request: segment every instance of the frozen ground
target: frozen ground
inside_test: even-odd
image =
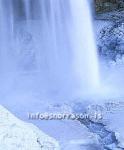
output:
[[[0,105],[0,142],[0,150],[4,150],[2,149],[9,150],[30,150],[41,150],[41,149],[45,150],[52,149],[56,150],[60,150],[59,143],[58,145],[57,141],[45,134],[32,124],[26,123],[18,119],[3,107]]]

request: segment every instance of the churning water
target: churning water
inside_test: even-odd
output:
[[[88,0],[0,0],[0,72],[4,77],[8,74],[9,78],[15,78],[15,75],[19,79],[20,73],[25,73],[36,76],[36,81],[38,82],[33,82],[40,85],[40,78],[43,78],[45,86],[42,86],[42,88],[46,88],[46,83],[49,87],[53,87],[61,90],[62,88],[67,92],[74,87],[78,89],[83,93],[87,89],[91,90],[97,88],[100,82],[99,75],[98,59],[95,41],[94,38],[92,22],[91,12]]]

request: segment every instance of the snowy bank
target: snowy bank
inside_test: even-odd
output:
[[[18,119],[7,110],[3,107],[0,104],[0,150],[58,150],[60,149],[59,146],[58,142],[54,139],[50,137],[38,129],[38,128],[31,124],[27,123],[24,122]]]

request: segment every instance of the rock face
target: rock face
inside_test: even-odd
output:
[[[60,149],[59,146],[58,142],[54,139],[50,137],[38,129],[38,128],[31,124],[27,123],[24,122],[18,119],[3,107],[0,104],[0,150],[58,150]]]
[[[100,13],[111,11],[117,9],[124,9],[124,1],[122,0],[95,0],[96,6],[96,10],[99,14]]]
[[[102,29],[99,35],[100,35],[99,38],[98,46],[100,54],[101,55],[108,59],[110,59],[116,61],[118,59],[122,59],[120,58],[124,57],[124,39],[123,41],[124,37],[124,24],[119,22],[120,23],[115,23],[112,25],[106,27]]]

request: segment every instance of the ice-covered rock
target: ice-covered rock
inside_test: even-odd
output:
[[[101,15],[98,15],[97,20],[95,22],[96,32],[97,38],[97,42],[99,53],[99,54],[107,60],[111,61],[115,61],[117,65],[118,64],[123,64],[123,58],[122,60],[124,53],[124,21],[123,17],[124,11],[118,12],[120,11],[116,11],[109,13],[105,13]],[[112,18],[114,17],[117,17],[117,19]]]
[[[44,133],[32,124],[26,123],[18,119],[7,110],[3,107],[0,104],[0,150],[58,150],[60,149],[59,146],[58,142],[54,139],[50,137]]]
[[[108,64],[112,66],[119,65],[119,66],[124,64],[124,57],[123,59],[124,55],[124,23],[122,22],[116,22],[109,24],[109,23],[104,26],[103,25],[97,33],[96,32],[97,36],[97,43],[100,56],[106,60],[107,60]],[[104,21],[99,21],[99,23],[101,23]]]

